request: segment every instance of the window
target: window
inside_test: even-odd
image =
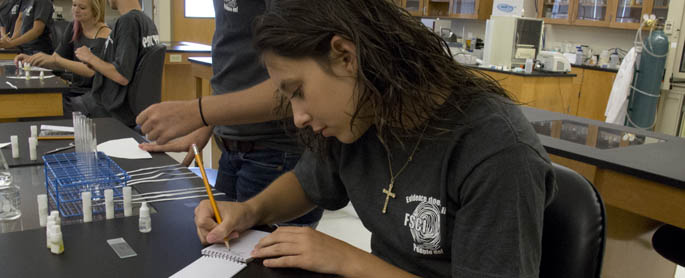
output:
[[[213,2],[213,0],[185,0],[185,17],[200,18],[214,18],[215,16]]]

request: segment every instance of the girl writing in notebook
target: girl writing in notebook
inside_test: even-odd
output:
[[[94,71],[75,57],[75,50],[83,46],[89,47],[93,53],[101,53],[111,29],[104,23],[105,11],[105,0],[72,0],[72,8],[73,22],[69,24],[61,38],[61,42],[53,54],[48,54],[41,52],[31,55],[21,54],[15,57],[15,65],[20,61],[36,66],[57,70],[62,70],[73,73],[69,92],[63,95],[64,115],[71,117],[71,112],[77,111],[86,112],[81,96],[91,90]]]
[[[496,83],[458,64],[452,59],[445,42],[416,19],[387,0],[322,1],[318,0],[276,0],[255,25],[255,45],[262,55],[274,85],[300,131],[299,136],[308,148],[295,169],[276,180],[262,193],[243,203],[219,202],[222,225],[216,225],[209,202],[204,201],[196,208],[195,219],[199,237],[203,243],[221,243],[225,237],[234,238],[253,225],[283,222],[303,214],[318,205],[330,210],[340,209],[350,201],[364,225],[372,233],[370,254],[310,228],[282,227],[260,241],[252,253],[252,257],[263,258],[266,267],[294,267],[345,276],[398,277],[537,277],[540,264],[543,211],[553,197],[556,187],[550,162],[534,131],[518,107]]]

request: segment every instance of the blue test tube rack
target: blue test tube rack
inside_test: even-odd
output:
[[[130,179],[126,172],[105,154],[101,152],[81,152],[75,153],[52,154],[43,156],[46,185],[46,190],[50,200],[59,211],[61,217],[74,217],[83,215],[82,207],[81,192],[90,191],[93,199],[93,215],[105,213],[104,194],[105,189],[113,189],[115,199],[122,196],[122,189]],[[123,211],[123,202],[115,202],[115,211]]]

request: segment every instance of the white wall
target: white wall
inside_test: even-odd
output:
[[[155,0],[154,22],[157,27],[160,37],[160,41],[171,41],[171,1],[167,0]]]
[[[548,49],[561,48],[563,43],[580,44],[587,45],[591,47],[596,54],[602,50],[617,47],[627,50],[632,47],[635,34],[634,30],[612,29],[608,28],[545,24],[545,28],[546,36],[546,42],[545,47]],[[475,36],[484,40],[485,34],[485,21],[462,19],[451,20],[451,31],[461,37],[463,31],[466,36],[470,32]],[[423,20],[427,24],[432,24],[433,20]],[[436,21],[444,21],[444,19],[439,19]]]

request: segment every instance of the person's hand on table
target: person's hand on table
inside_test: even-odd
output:
[[[0,38],[0,48],[13,48],[14,46],[11,41],[9,37],[2,37],[4,38]]]
[[[165,144],[149,143],[143,143],[139,145],[140,149],[150,152],[188,152],[181,164],[188,167],[195,157],[192,148],[192,144],[198,145],[197,146],[200,151],[205,147],[211,137],[212,133],[211,127],[203,127],[185,136],[177,138]]]
[[[246,230],[255,225],[256,219],[255,213],[249,206],[244,203],[217,201],[217,207],[222,218],[222,224],[216,224],[214,213],[209,200],[203,200],[195,209],[195,222],[198,236],[202,244],[223,243],[225,238],[233,239],[238,237],[241,232]]]
[[[18,66],[18,62],[24,62],[28,60],[31,56],[26,54],[22,54],[24,53],[20,54],[19,53],[16,57],[15,55],[14,62],[15,66]]]
[[[42,52],[32,55],[25,59],[25,61],[33,66],[43,67],[47,67],[49,68],[53,67],[56,63],[56,59],[54,56],[46,54]]]
[[[282,226],[269,235],[260,240],[250,255],[256,258],[264,258],[263,264],[267,267],[280,268],[299,268],[320,273],[331,273],[346,276],[345,273],[351,270],[352,266],[357,266],[362,264],[353,261],[365,257],[368,253],[340,240],[308,227]]]
[[[198,110],[198,104],[196,99],[189,101],[171,101],[154,104],[150,106],[138,115],[135,122],[141,127],[141,131],[148,136],[149,139],[163,145],[173,139],[187,134],[204,126]]]

